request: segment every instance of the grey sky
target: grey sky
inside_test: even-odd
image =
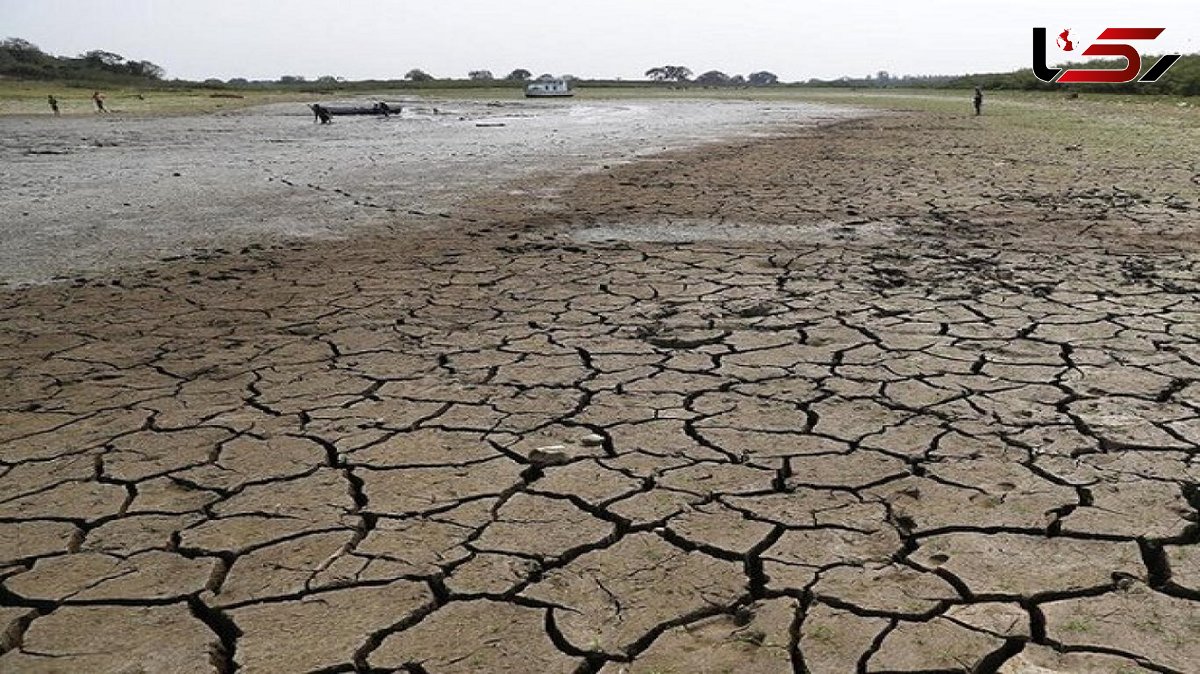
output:
[[[1138,45],[1146,52],[1200,52],[1200,0],[1079,1],[979,0],[801,2],[797,0],[343,0],[0,0],[0,37],[23,37],[52,53],[71,55],[98,48],[157,63],[172,77],[195,79],[218,77],[276,78],[284,74],[361,78],[398,78],[415,66],[436,75],[463,77],[468,70],[488,69],[500,76],[515,68],[580,76],[638,78],[649,67],[666,64],[687,65],[697,73],[714,68],[733,74],[766,69],[789,81],[813,77],[862,76],[883,69],[895,74],[932,74],[1004,70],[1028,66],[1031,26],[1043,25],[1055,32],[1067,27],[1084,44],[1106,26],[1165,26],[1167,30],[1156,42]]]

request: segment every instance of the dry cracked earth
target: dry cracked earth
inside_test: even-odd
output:
[[[618,673],[1195,672],[1200,661],[1200,296],[1195,161],[1130,156],[1114,167],[1100,145],[1070,155],[1030,153],[1040,131],[930,113],[876,117],[780,137],[679,152],[589,175],[535,208],[506,194],[483,195],[437,240],[386,238],[214,255],[123,275],[9,292],[0,303],[0,606],[0,670],[16,672],[584,672]]]

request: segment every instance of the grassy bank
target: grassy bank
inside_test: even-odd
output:
[[[294,100],[313,100],[313,94],[254,90],[218,92],[206,89],[153,89],[141,87],[99,88],[104,95],[106,104],[114,113],[138,115],[173,114],[203,114],[275,102]],[[61,83],[0,80],[0,115],[29,115],[50,114],[46,96],[55,95],[63,115],[82,115],[95,113],[91,97],[95,87],[66,86]],[[212,94],[223,94],[217,98]]]

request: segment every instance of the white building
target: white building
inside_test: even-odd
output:
[[[565,97],[574,96],[569,81],[562,79],[550,79],[548,80],[541,80],[528,84],[525,91],[526,97]]]

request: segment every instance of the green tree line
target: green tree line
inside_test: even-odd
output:
[[[897,88],[969,88],[977,86],[993,90],[1048,90],[1091,93],[1152,94],[1186,96],[1200,95],[1200,54],[1189,54],[1181,57],[1157,82],[1149,83],[1132,82],[1121,84],[1057,84],[1044,82],[1036,78],[1031,68],[1011,72],[932,76],[893,76],[884,71],[861,78],[844,77],[832,80],[809,80],[806,84],[811,86]],[[1120,70],[1126,66],[1124,59],[1100,59],[1085,62],[1076,62],[1053,66],[1067,68],[1110,69]],[[1160,56],[1143,56],[1141,74],[1145,74],[1158,60]]]
[[[1120,84],[1074,84],[1066,85],[1045,83],[1035,77],[1031,69],[1024,69],[1013,72],[962,76],[950,80],[947,86],[980,86],[992,89],[1044,90],[1050,89],[1094,93],[1157,94],[1185,96],[1200,95],[1200,54],[1189,54],[1181,57],[1158,81],[1150,83],[1133,82]],[[1121,70],[1127,65],[1124,59],[1105,59],[1085,62],[1076,62],[1054,67]],[[1141,76],[1158,61],[1159,56],[1144,56],[1142,60]]]
[[[149,61],[128,59],[116,53],[100,50],[89,51],[76,57],[60,57],[47,54],[29,41],[19,38],[8,38],[0,41],[0,75],[22,79],[87,81],[92,82],[136,82],[161,81],[165,74],[163,68]]]

